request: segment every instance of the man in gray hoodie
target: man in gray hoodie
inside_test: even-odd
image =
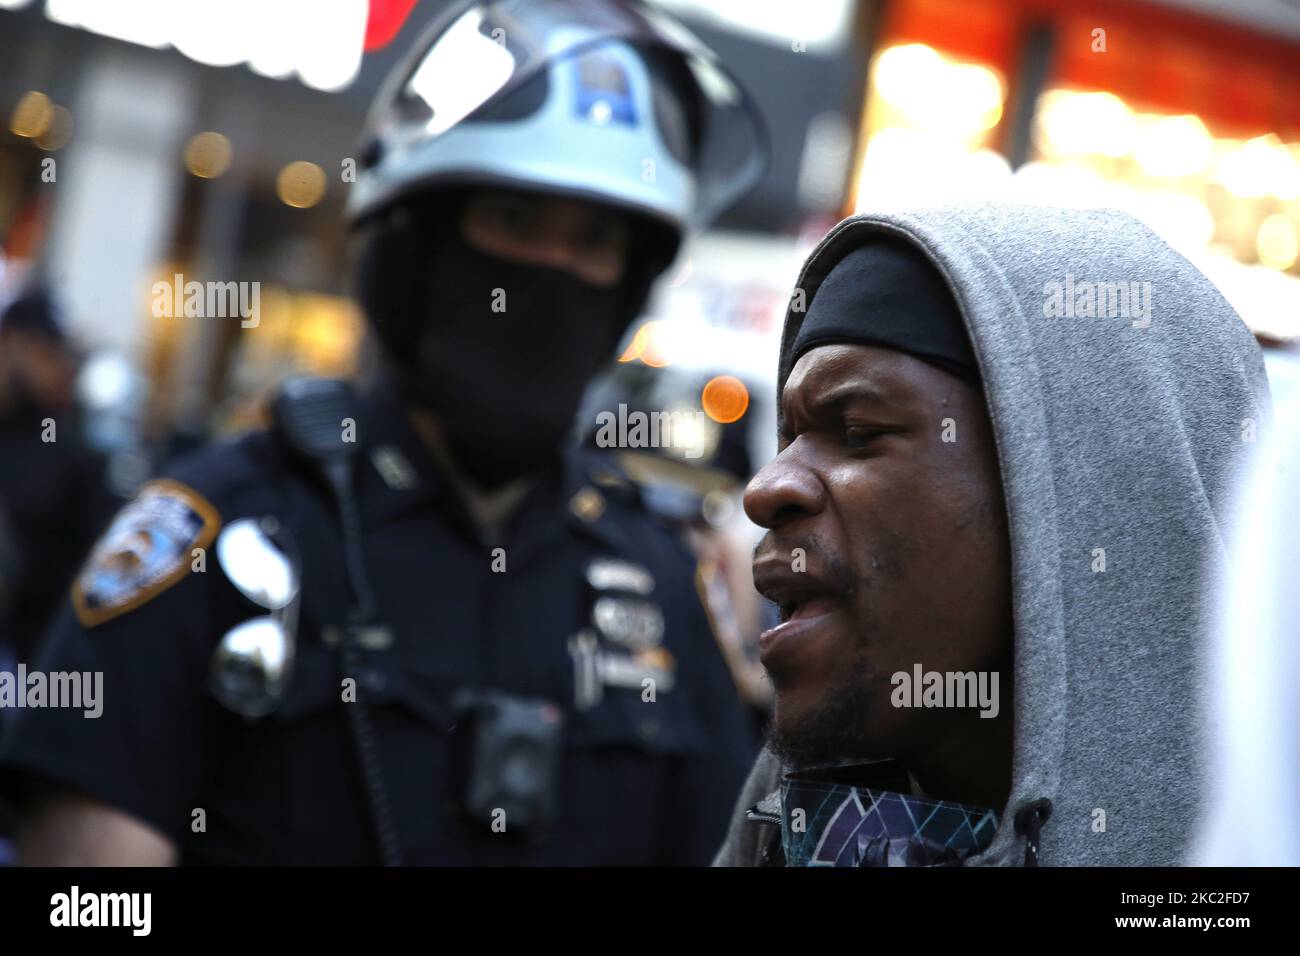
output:
[[[745,508],[768,532],[755,554],[755,585],[781,608],[781,624],[762,637],[762,656],[777,693],[771,738],[743,790],[719,865],[1166,865],[1183,862],[1203,798],[1205,755],[1197,695],[1213,602],[1207,591],[1220,566],[1233,482],[1269,411],[1261,353],[1240,319],[1204,275],[1141,224],[1119,213],[965,203],[913,212],[856,216],[832,229],[804,266],[785,324],[779,364],[779,454],[750,482]]]

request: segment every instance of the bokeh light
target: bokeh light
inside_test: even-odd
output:
[[[1213,149],[1212,138],[1203,121],[1195,115],[1160,116],[1147,124],[1140,134],[1136,155],[1141,168],[1153,177],[1177,177],[1194,175],[1204,170],[1211,160]]]
[[[1297,232],[1296,225],[1289,216],[1279,213],[1265,218],[1259,228],[1256,240],[1256,248],[1261,264],[1280,271],[1291,268],[1300,256],[1300,236]]]
[[[46,151],[55,151],[66,145],[71,138],[73,126],[73,121],[71,112],[63,106],[55,105],[51,108],[49,121],[44,130],[33,140],[39,148]]]
[[[35,138],[44,134],[54,119],[53,105],[46,94],[35,91],[29,91],[20,98],[12,113],[9,128],[15,135],[26,138]]]
[[[749,404],[749,396],[748,389],[740,379],[727,375],[713,377],[704,387],[701,394],[701,406],[709,417],[720,424],[728,424],[738,421],[747,411]]]
[[[184,153],[185,168],[193,175],[206,179],[218,178],[228,170],[232,156],[232,147],[228,138],[217,132],[208,131],[197,134],[188,141]]]
[[[327,179],[323,170],[316,164],[306,161],[296,161],[285,166],[280,172],[277,178],[277,194],[284,203],[295,208],[309,208],[319,203],[326,190]]]

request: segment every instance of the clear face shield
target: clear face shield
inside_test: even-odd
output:
[[[768,151],[765,131],[750,97],[703,44],[677,22],[646,8],[597,0],[490,0],[457,10],[432,27],[380,93],[368,125],[382,154],[374,159],[377,192],[363,200],[366,207],[376,208],[407,185],[395,172],[385,172],[384,157],[430,143],[496,106],[533,78],[560,60],[581,60],[594,50],[617,41],[658,60],[671,60],[679,77],[674,94],[692,96],[692,142],[688,154],[670,148],[693,181],[694,200],[685,226],[703,227],[754,187],[765,171]],[[593,115],[617,116],[623,89],[617,72],[603,76],[597,71],[584,79]]]

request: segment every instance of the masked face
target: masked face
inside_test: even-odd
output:
[[[620,337],[641,305],[649,279],[629,280],[624,274],[625,237],[608,229],[609,213],[587,203],[489,192],[468,201],[457,215],[417,217],[402,240],[386,242],[388,253],[371,251],[371,269],[389,277],[385,283],[362,282],[371,287],[393,285],[408,289],[406,296],[388,302],[369,295],[367,304],[405,397],[431,410],[458,466],[481,486],[491,488],[542,467],[565,440],[587,383],[612,355]]]
[[[484,487],[492,487],[522,475],[546,462],[566,438],[587,383],[610,356],[626,323],[620,288],[598,289],[561,270],[507,261],[480,252],[463,242],[453,241],[442,245],[432,266],[430,287],[414,362],[416,379],[413,395],[434,412],[451,451],[461,468]]]

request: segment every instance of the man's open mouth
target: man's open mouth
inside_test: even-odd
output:
[[[789,663],[789,655],[807,639],[820,632],[823,625],[821,620],[843,607],[847,596],[837,591],[815,568],[796,571],[780,551],[756,555],[754,566],[754,580],[757,590],[777,607],[780,622],[759,637],[760,658],[769,671],[774,667],[781,668]]]
[[[834,598],[823,593],[815,593],[809,592],[778,604],[780,622],[785,623],[790,621],[808,619],[828,613],[834,608],[836,602]]]

